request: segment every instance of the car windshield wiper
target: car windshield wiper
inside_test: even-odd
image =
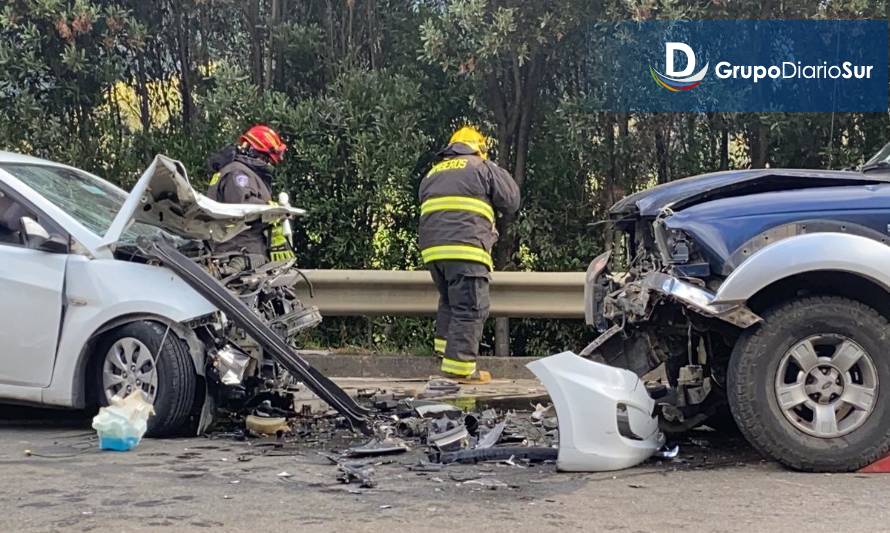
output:
[[[890,169],[890,162],[886,161],[879,161],[874,163],[863,165],[860,171],[862,172],[866,172],[874,170],[886,170]]]

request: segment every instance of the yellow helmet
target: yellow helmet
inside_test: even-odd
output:
[[[471,126],[463,126],[454,133],[450,139],[449,144],[458,143],[465,144],[476,152],[482,157],[487,157],[488,150],[486,137],[475,128]]]

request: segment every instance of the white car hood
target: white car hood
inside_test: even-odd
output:
[[[154,225],[183,238],[221,242],[229,240],[249,227],[249,223],[259,220],[268,223],[290,216],[297,216],[305,214],[304,210],[290,207],[254,204],[226,204],[213,201],[195,190],[190,183],[183,165],[179,162],[158,154],[135,185],[100,243],[100,248],[116,244],[125,230],[135,221]]]

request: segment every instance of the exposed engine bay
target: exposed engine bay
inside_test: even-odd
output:
[[[650,394],[658,403],[662,429],[667,432],[681,432],[699,425],[726,407],[722,389],[725,384],[725,367],[735,338],[740,330],[759,321],[759,317],[744,306],[719,306],[710,304],[713,297],[706,279],[694,277],[685,272],[675,275],[678,270],[652,251],[657,248],[652,225],[639,220],[626,236],[627,272],[611,272],[609,266],[612,252],[606,252],[593,261],[587,273],[586,316],[601,334],[579,354],[610,365],[628,369],[643,377],[663,365],[663,380],[654,379],[647,382]],[[684,241],[670,243],[687,254],[689,249]],[[690,271],[702,267],[690,262]]]

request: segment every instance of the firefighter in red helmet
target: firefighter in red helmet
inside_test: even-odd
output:
[[[264,125],[255,125],[240,135],[237,145],[229,146],[211,156],[208,162],[212,175],[207,196],[216,201],[226,203],[248,203],[273,204],[272,181],[274,166],[282,162],[287,147],[275,131]],[[293,258],[294,254],[281,223],[271,225],[255,222],[250,229],[246,230],[229,241],[217,245],[214,251],[218,253],[232,252],[232,269],[239,270],[253,268],[268,261],[285,261]]]

